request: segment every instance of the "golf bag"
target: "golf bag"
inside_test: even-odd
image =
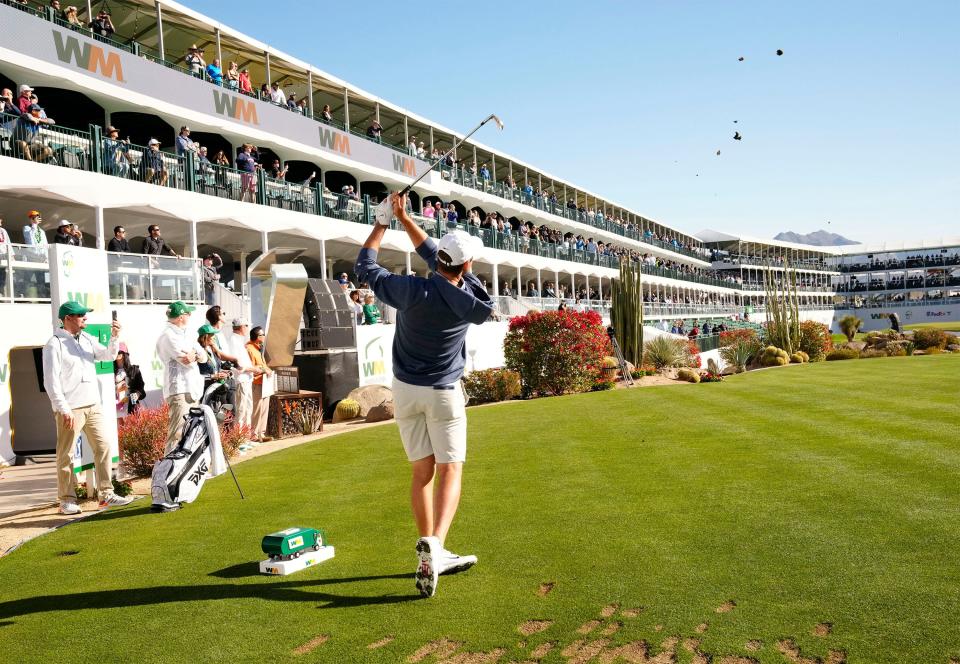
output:
[[[215,382],[206,389],[199,406],[190,408],[180,441],[176,448],[155,464],[152,473],[152,510],[161,512],[179,509],[183,503],[193,502],[200,492],[206,479],[226,472],[227,468],[220,440],[218,423],[223,407],[218,405],[218,413],[209,405],[221,391],[226,389],[223,384]]]

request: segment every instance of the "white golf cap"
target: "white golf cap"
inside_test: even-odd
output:
[[[237,328],[250,325],[244,318],[234,318],[232,321],[232,327]]]
[[[19,93],[21,94],[26,91],[32,91],[34,90],[30,85],[26,84],[21,84],[19,87]]]
[[[157,144],[155,145],[160,145],[160,141],[154,138],[151,138],[148,143],[148,145],[152,145]]]
[[[450,257],[450,263],[445,262],[438,255],[438,262],[446,266],[452,266],[461,265],[474,258],[483,246],[482,242],[479,237],[472,236],[463,231],[455,230],[446,234],[438,243],[438,252],[444,252]]]

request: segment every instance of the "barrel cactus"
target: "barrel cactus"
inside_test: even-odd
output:
[[[334,422],[338,422],[350,420],[359,416],[360,412],[360,404],[356,400],[350,399],[343,399],[337,404],[334,416]]]

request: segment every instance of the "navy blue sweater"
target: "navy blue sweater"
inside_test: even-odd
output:
[[[394,376],[405,383],[422,386],[448,385],[461,379],[466,363],[466,335],[470,323],[481,324],[489,318],[492,311],[492,302],[478,278],[471,273],[464,273],[460,288],[436,273],[437,246],[429,237],[416,250],[434,273],[430,278],[395,275],[376,262],[377,251],[365,248],[360,250],[355,269],[358,279],[368,283],[378,299],[397,309],[398,315],[392,352]]]

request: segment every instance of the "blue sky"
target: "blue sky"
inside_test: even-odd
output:
[[[187,5],[412,111],[463,132],[494,111],[507,123],[505,132],[484,129],[480,141],[687,233],[707,228],[769,237],[782,230],[809,232],[823,227],[861,242],[960,235],[960,67],[955,38],[960,26],[960,3],[955,0],[903,3],[887,1],[813,2],[611,2],[424,2],[403,4],[373,0],[357,5],[315,7],[307,3],[238,0],[229,5],[211,0],[188,0]],[[743,141],[732,141],[733,131],[741,131]]]

